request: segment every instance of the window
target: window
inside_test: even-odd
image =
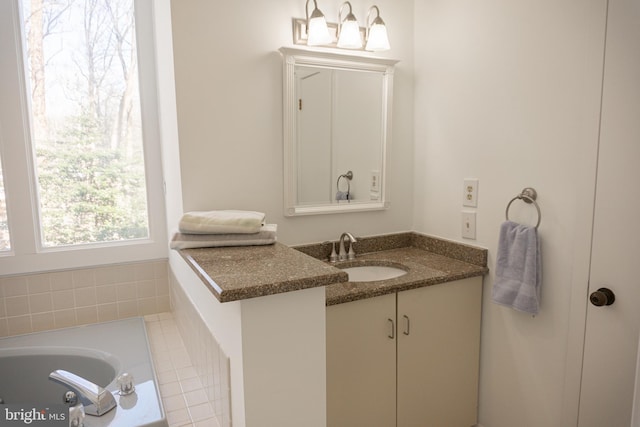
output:
[[[4,166],[0,180],[0,275],[12,264],[9,273],[166,257],[166,242],[155,91],[152,0],[10,0],[0,4],[0,56],[12,59],[0,62],[1,90],[9,96],[0,98],[0,150]]]
[[[52,0],[21,0],[26,48],[27,77],[30,84],[30,110],[32,137],[35,155],[42,243],[44,247],[124,240],[148,237],[148,228],[138,80],[133,0],[90,0],[85,2]]]

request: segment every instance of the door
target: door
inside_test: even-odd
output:
[[[640,320],[640,277],[637,267],[640,260],[640,232],[637,226],[640,216],[640,4],[637,0],[609,0],[600,139],[589,293],[595,292],[602,287],[610,288],[616,295],[613,305],[598,307],[588,303],[578,427],[630,427]]]
[[[299,95],[297,109],[298,131],[296,147],[297,159],[297,196],[296,204],[305,204],[330,203],[332,199],[332,178],[331,169],[332,143],[331,139],[332,119],[331,115],[333,102],[332,95],[332,71],[315,68],[308,68],[300,67],[296,72],[297,95]]]
[[[395,426],[396,416],[396,330],[395,326],[396,308],[396,294],[391,294],[327,307],[326,321],[327,371],[327,427],[384,427]]]
[[[398,293],[397,412],[397,427],[465,427],[475,425],[477,419],[478,383],[482,286],[481,276]]]

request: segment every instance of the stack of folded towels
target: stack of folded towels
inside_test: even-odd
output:
[[[236,210],[216,210],[214,211],[197,211],[185,213],[179,223],[179,232],[175,233],[170,243],[171,249],[179,249],[232,246],[268,245],[276,243],[277,224],[265,224],[265,214],[260,212]]]

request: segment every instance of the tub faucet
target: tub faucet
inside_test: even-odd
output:
[[[117,404],[111,392],[79,376],[64,370],[57,370],[49,373],[49,379],[55,382],[67,387],[75,392],[80,402],[84,405],[85,413],[89,415],[101,416],[117,406]]]
[[[345,232],[341,235],[339,242],[339,254],[338,258],[340,262],[348,259],[351,260],[355,259],[356,254],[355,253],[353,246],[354,243],[358,241],[356,239],[351,233]],[[346,236],[350,240],[349,251],[347,255],[344,242]]]

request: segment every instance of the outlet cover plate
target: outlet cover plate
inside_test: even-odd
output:
[[[468,207],[477,207],[478,199],[478,187],[479,181],[475,178],[468,178],[464,180],[463,193],[463,206]]]

